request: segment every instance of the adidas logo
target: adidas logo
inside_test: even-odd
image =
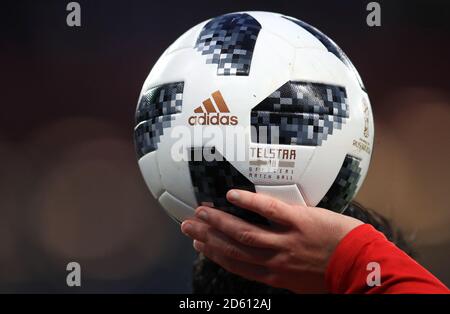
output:
[[[203,106],[200,106],[194,109],[194,113],[197,114],[189,117],[188,122],[191,125],[236,125],[238,122],[238,117],[233,115],[229,115],[230,112],[228,107],[219,90],[211,94],[212,98],[208,98],[202,102]]]

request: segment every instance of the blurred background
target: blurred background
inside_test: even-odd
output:
[[[167,46],[190,27],[206,19],[225,13],[242,10],[262,10],[278,12],[299,18],[315,26],[336,41],[354,63],[367,87],[375,115],[376,139],[371,168],[357,200],[385,215],[403,230],[417,253],[417,260],[450,286],[450,206],[448,200],[450,181],[450,149],[449,145],[450,107],[449,77],[450,69],[450,6],[444,1],[380,1],[382,27],[367,27],[367,1],[252,1],[80,1],[82,28],[66,26],[66,1],[2,1],[0,8],[0,292],[191,292],[191,270],[194,253],[190,241],[182,236],[177,225],[161,210],[147,189],[138,169],[132,139],[134,109],[142,84],[155,61]],[[79,289],[66,286],[66,263],[75,261],[81,264],[82,285]]]

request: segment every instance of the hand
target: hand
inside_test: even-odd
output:
[[[227,194],[227,198],[231,203],[259,214],[274,222],[270,227],[251,224],[239,218],[219,210],[203,206],[196,209],[195,216],[184,221],[181,226],[182,232],[194,239],[194,248],[227,270],[250,280],[258,281],[274,287],[288,289],[294,292],[302,293],[307,292],[326,292],[325,283],[325,272],[331,255],[342,238],[353,229],[363,223],[359,220],[330,211],[326,209],[287,204],[274,198],[260,194],[239,190],[230,190]]]

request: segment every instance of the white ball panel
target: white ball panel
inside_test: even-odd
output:
[[[194,212],[194,208],[193,208],[186,204],[181,201],[169,193],[170,192],[165,191],[158,199],[160,203],[170,216],[176,220],[176,221],[181,222],[188,218],[193,216]]]
[[[171,156],[171,148],[172,138],[171,140],[166,133],[161,138],[161,144],[158,150],[158,161],[163,184],[166,190],[172,194],[178,199],[193,207],[197,207],[197,202],[195,196],[187,161],[176,161]]]
[[[289,80],[296,81],[302,81],[333,84],[337,86],[339,81],[341,86],[343,86],[345,80],[341,74],[329,67],[331,66],[340,70],[347,71],[345,65],[337,58],[332,54],[327,51],[316,50],[312,49],[295,49],[295,57],[292,75]]]
[[[306,205],[306,204],[297,186],[294,183],[293,185],[273,186],[263,186],[259,185],[255,186],[256,192],[276,198],[288,204],[295,205]]]
[[[276,36],[281,38],[287,42],[292,46],[296,48],[308,48],[326,50],[325,46],[313,35],[293,22],[283,17],[284,15],[280,14],[260,11],[251,11],[246,13],[248,13],[258,20],[264,30],[273,34]]]
[[[157,152],[153,151],[140,158],[138,162],[142,175],[145,181],[153,196],[157,198],[161,195],[164,190],[164,186],[163,186],[156,156]]]
[[[191,181],[188,165],[185,160],[175,160],[172,155],[172,148],[179,139],[175,134],[177,126],[181,126],[188,130],[192,129],[187,122],[188,117],[193,113],[194,108],[200,104],[199,99],[203,100],[208,97],[210,90],[206,90],[202,93],[202,84],[197,83],[215,74],[210,67],[206,67],[204,58],[192,48],[178,50],[161,58],[149,76],[144,85],[143,92],[151,87],[167,83],[178,82],[184,82],[183,100],[182,113],[174,115],[176,120],[171,121],[171,127],[165,129],[158,145],[158,161],[163,184],[166,190],[172,194],[178,199],[193,207],[197,205]]]
[[[341,129],[334,129],[332,134],[328,135],[327,140],[323,141],[322,145],[316,147],[316,151],[307,170],[300,180],[299,184],[306,200],[309,205],[314,206],[320,201],[331,186],[339,170],[346,155],[349,154],[361,158],[361,178],[358,184],[358,189],[367,171],[370,160],[370,155],[363,151],[354,149],[353,141],[363,137],[364,127],[364,114],[362,104],[362,100],[365,94],[361,89],[352,71],[347,68],[338,58],[329,52],[317,51],[306,49],[297,49],[292,80],[307,81],[336,85],[345,87],[347,94],[347,101],[349,108],[349,118],[347,118]],[[372,136],[367,139],[371,146],[373,142],[373,131]],[[373,124],[371,116],[370,119],[370,129],[373,130]]]

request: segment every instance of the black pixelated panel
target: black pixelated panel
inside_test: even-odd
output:
[[[231,14],[227,14],[214,18],[205,24],[197,40],[195,47],[203,55],[207,55],[206,64],[217,64],[217,75],[232,75],[245,76],[249,75],[250,67],[254,49],[261,26],[258,21],[248,14],[244,13],[235,13]]]
[[[139,158],[145,155],[150,152],[154,151],[158,148],[157,145],[160,141],[160,138],[163,133],[163,130],[171,126],[171,122],[175,117],[172,115],[168,115],[166,116],[159,116],[148,120],[139,124],[136,128],[134,134],[136,152]]]
[[[317,207],[325,208],[340,213],[344,211],[355,195],[358,183],[361,177],[360,159],[349,155],[346,155],[342,166],[337,176],[332,185],[324,197],[319,203]]]
[[[143,121],[146,121],[155,117],[168,115],[181,112],[182,108],[182,100],[183,96],[184,82],[177,82],[175,83],[170,83],[151,88],[141,96],[136,112],[136,125]]]
[[[240,189],[255,192],[254,184],[250,181],[213,148],[204,148],[219,157],[210,161],[205,159],[202,146],[197,148],[191,148],[190,155],[189,168],[196,199],[199,205],[207,205],[224,211],[239,217],[249,222],[263,224],[268,224],[267,220],[258,214],[236,206],[227,201],[226,194],[230,189]]]
[[[252,132],[252,142],[272,144],[299,145],[320,146],[327,137],[332,134],[334,129],[340,129],[349,116],[346,91],[344,87],[319,83],[303,82],[295,82],[289,81],[283,85],[252,109],[251,114],[251,124],[254,128],[254,132]],[[278,134],[273,134],[275,127]]]
[[[142,95],[139,101],[136,113],[136,127],[134,133],[134,139],[136,152],[139,158],[157,149],[160,138],[166,128],[170,127],[172,122],[175,118],[174,114],[180,113],[182,109],[183,94],[184,82],[175,82],[166,84],[151,88]]]
[[[359,83],[360,87],[365,91],[366,91],[365,87],[356,69],[350,60],[340,47],[333,41],[330,38],[314,27],[300,20],[289,17],[283,16],[283,18],[293,22],[301,27],[310,33],[318,39],[326,48],[329,52],[333,54],[339,59],[352,71],[356,78]]]

